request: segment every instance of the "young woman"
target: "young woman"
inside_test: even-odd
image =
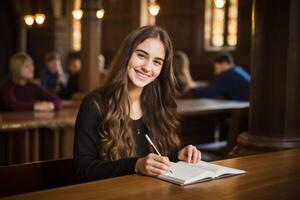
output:
[[[62,106],[62,101],[57,96],[52,94],[42,87],[34,83],[33,84],[34,69],[33,60],[28,54],[20,52],[13,55],[10,61],[10,79],[5,82],[1,91],[1,101],[2,109],[6,111],[24,111],[28,110],[47,111],[51,111],[55,109],[60,109]]]
[[[85,97],[82,103],[77,117],[75,133],[74,154],[75,171],[78,178],[82,180],[93,180],[136,173],[154,176],[164,173],[169,170],[170,165],[169,156],[171,160],[180,160],[195,163],[200,160],[200,153],[194,146],[190,145],[179,150],[180,142],[178,136],[179,124],[176,117],[176,104],[174,98],[175,91],[172,64],[173,50],[169,35],[162,29],[155,26],[146,26],[137,29],[127,36],[116,55],[106,82],[101,88]],[[147,133],[162,156],[157,155],[145,138]]]

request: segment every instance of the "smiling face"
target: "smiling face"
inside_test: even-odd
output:
[[[144,87],[156,79],[159,75],[161,71],[165,57],[165,48],[162,42],[157,38],[150,38],[146,39],[136,47],[131,56],[128,63],[128,76],[132,84],[136,87],[142,88]]]

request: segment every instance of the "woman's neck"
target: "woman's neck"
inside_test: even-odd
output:
[[[141,100],[141,94],[143,90],[143,88],[140,88],[132,85],[130,86],[128,91],[130,100],[130,118],[135,120],[141,118],[143,115],[143,111],[142,113],[140,98]]]
[[[26,85],[28,81],[26,79],[23,79],[19,80],[18,84],[21,86],[22,86]]]

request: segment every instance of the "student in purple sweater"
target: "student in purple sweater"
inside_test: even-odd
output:
[[[43,87],[33,83],[34,69],[33,60],[29,55],[25,53],[19,52],[12,56],[10,63],[10,79],[5,82],[1,90],[1,106],[3,110],[8,111],[24,111],[28,110],[43,111],[48,111],[57,110],[62,108],[62,102],[59,97],[49,92]]]

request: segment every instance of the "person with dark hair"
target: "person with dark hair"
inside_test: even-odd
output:
[[[73,94],[77,93],[79,90],[79,75],[81,68],[81,60],[79,56],[80,55],[72,54],[69,57],[67,66],[68,70],[68,79],[66,87],[65,87],[60,91],[59,96],[64,99],[69,99],[71,98]]]
[[[170,167],[169,157],[173,161],[178,159],[188,162],[195,163],[200,160],[201,154],[192,144],[180,149],[180,141],[178,136],[179,124],[177,117],[176,103],[174,98],[175,92],[175,85],[172,65],[173,55],[172,43],[166,31],[156,26],[144,26],[133,31],[125,38],[113,60],[107,80],[99,89],[87,95],[83,100],[76,120],[74,148],[74,165],[77,178],[87,181],[138,173],[151,176],[156,176],[169,171]],[[152,147],[147,143],[146,134],[151,138],[161,155],[157,155]]]
[[[45,65],[46,67],[44,71],[42,72],[41,77],[41,84],[48,89],[48,90],[57,94],[64,88],[65,88],[67,84],[68,76],[63,70],[63,68],[61,62],[61,58],[59,54],[55,52],[49,52],[45,57]]]
[[[222,52],[217,55],[214,60],[214,73],[217,77],[213,82],[206,87],[198,87],[190,86],[190,92],[194,97],[211,98],[219,98],[219,97],[230,100],[249,101],[249,97],[250,77],[248,73],[244,69],[239,66],[235,65],[233,58],[231,54],[227,52]]]
[[[1,91],[1,104],[2,110],[7,111],[27,111],[31,110],[42,111],[50,111],[55,110],[62,108],[62,102],[59,97],[47,91],[47,89],[34,83],[33,81],[34,71],[34,67],[32,58],[28,54],[21,52],[14,54],[10,60],[10,64],[9,68],[10,72],[10,79],[5,82]]]

